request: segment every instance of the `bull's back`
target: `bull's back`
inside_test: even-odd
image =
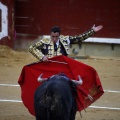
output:
[[[64,80],[50,80],[44,83],[36,90],[35,95],[34,102],[36,115],[36,117],[37,115],[40,120],[67,120],[68,117],[70,113],[72,107],[73,101],[73,97],[71,93],[70,87],[68,83],[68,81]]]

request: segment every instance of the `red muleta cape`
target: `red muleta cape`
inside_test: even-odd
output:
[[[35,116],[34,105],[34,95],[35,91],[37,88],[41,83],[37,81],[37,79],[39,76],[39,75],[43,73],[43,78],[47,78],[53,75],[57,74],[61,72],[65,73],[70,79],[73,79],[78,80],[78,75],[80,75],[83,81],[83,84],[78,86],[77,88],[78,94],[78,98],[76,98],[77,101],[78,111],[80,111],[88,107],[89,106],[103,95],[104,92],[101,84],[100,79],[95,69],[90,66],[65,56],[61,56],[63,55],[55,57],[48,59],[52,61],[46,62],[40,62],[34,63],[24,66],[21,72],[18,82],[21,88],[21,97],[23,102],[25,106],[31,114]],[[86,95],[89,94],[93,97],[93,101],[90,101]],[[57,62],[58,61],[60,62]]]

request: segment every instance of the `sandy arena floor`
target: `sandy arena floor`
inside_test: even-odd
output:
[[[19,100],[21,101],[21,91],[19,86],[7,86],[8,84],[12,84],[17,85],[18,79],[22,69],[24,65],[37,61],[31,54],[27,52],[13,51],[13,50],[9,48],[4,46],[0,46],[0,120],[35,120],[35,117],[30,114],[21,102],[10,102],[9,100]],[[97,101],[88,108],[87,107],[86,112],[82,111],[82,118],[81,118],[79,113],[77,113],[76,118],[76,120],[120,120],[120,60],[118,59],[82,59],[80,61],[89,65],[95,68],[97,71],[101,80],[104,90],[106,90],[103,96]],[[97,108],[91,108],[95,106],[97,106]],[[7,100],[9,101],[4,101]]]

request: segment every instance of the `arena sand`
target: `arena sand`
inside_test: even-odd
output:
[[[1,45],[0,48],[0,84],[18,84],[18,79],[22,69],[24,65],[37,61],[37,59],[32,56],[28,51],[16,51],[11,49],[11,48],[4,46]],[[93,67],[97,70],[98,73],[102,83],[104,90],[120,91],[120,59],[104,59],[91,58],[87,59],[82,59],[78,60]],[[25,107],[22,102],[10,102],[0,101],[0,120],[35,120],[35,117],[31,115]],[[79,112],[77,112],[76,116],[76,120],[120,120],[120,110],[109,109],[101,108],[87,108],[85,113],[85,111],[81,111],[82,117],[81,119]],[[106,107],[115,108],[120,108],[120,92],[105,92],[103,96],[93,104],[91,105],[94,106]],[[0,86],[0,100],[21,100],[21,90],[19,86]]]

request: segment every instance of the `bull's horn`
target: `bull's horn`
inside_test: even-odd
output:
[[[40,75],[37,80],[40,82],[43,82],[47,80],[47,78],[42,78],[43,73],[41,74]]]
[[[79,75],[78,76],[78,81],[76,80],[71,80],[77,85],[82,85],[83,81]]]

